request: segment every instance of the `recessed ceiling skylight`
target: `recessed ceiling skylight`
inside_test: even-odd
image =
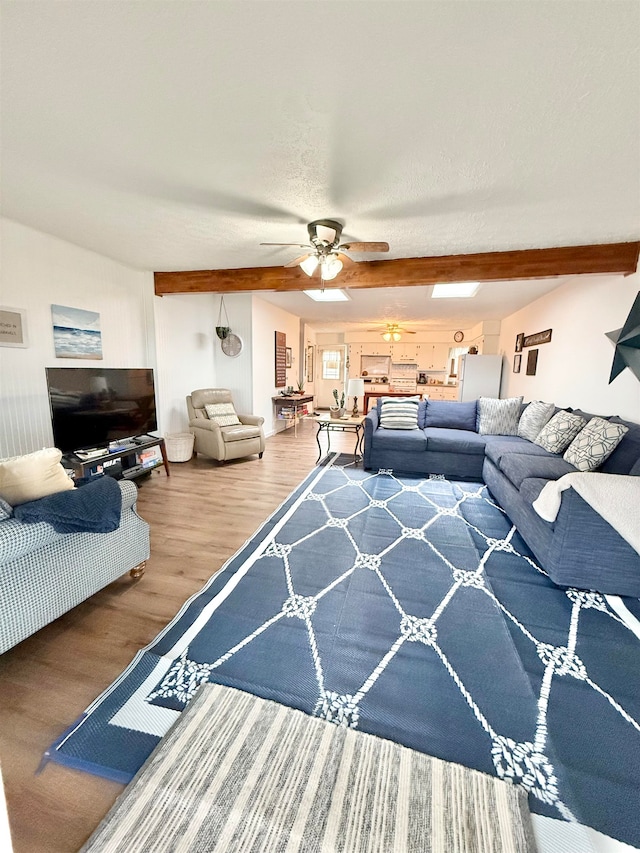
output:
[[[335,288],[328,288],[330,289],[305,290],[304,293],[315,301],[322,302],[330,302],[349,301],[350,298],[343,290]]]
[[[455,282],[438,284],[433,287],[432,298],[468,298],[474,296],[480,286],[480,282]]]

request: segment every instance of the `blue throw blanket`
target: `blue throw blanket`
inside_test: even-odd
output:
[[[112,532],[118,528],[120,522],[122,503],[122,494],[117,481],[110,477],[101,477],[80,488],[57,493],[37,500],[25,503],[14,508],[14,517],[24,523],[48,522],[58,533],[92,532],[97,533]]]

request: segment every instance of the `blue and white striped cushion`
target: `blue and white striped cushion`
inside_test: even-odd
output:
[[[383,397],[380,409],[380,426],[387,429],[394,429],[411,430],[418,429],[418,411],[420,400],[419,396],[403,398]]]

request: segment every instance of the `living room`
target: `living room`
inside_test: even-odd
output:
[[[572,273],[561,267],[532,282],[524,277],[480,283],[496,295],[491,313],[475,311],[472,300],[450,300],[440,314],[432,306],[433,283],[386,288],[386,311],[352,317],[342,308],[316,321],[287,290],[234,289],[156,295],[154,272],[255,270],[282,269],[305,249],[259,245],[269,241],[305,245],[307,222],[327,216],[340,218],[348,241],[389,241],[389,255],[352,256],[361,268],[394,260],[638,242],[639,230],[637,7],[632,3],[605,4],[374,4],[350,3],[217,3],[63,4],[3,4],[4,48],[3,185],[1,303],[23,319],[23,346],[0,347],[0,458],[30,453],[53,443],[45,367],[95,366],[154,369],[159,436],[188,430],[185,396],[198,388],[230,387],[237,408],[264,418],[265,456],[223,466],[202,457],[155,472],[141,487],[137,510],[151,525],[151,558],[146,576],[135,588],[124,578],[6,654],[4,688],[18,697],[6,728],[26,769],[3,767],[17,851],[78,849],[122,788],[52,764],[35,780],[33,761],[118,674],[314,468],[317,448],[311,423],[296,437],[277,420],[272,398],[283,389],[274,382],[274,332],[283,332],[292,354],[285,384],[316,392],[304,369],[306,349],[382,339],[372,326],[396,321],[423,340],[472,346],[502,356],[501,398],[519,397],[640,422],[640,382],[629,364],[610,380],[616,348],[608,335],[624,326],[640,290],[640,272],[628,270]],[[99,315],[102,361],[56,357],[51,306],[65,306]],[[534,373],[526,372],[527,347],[515,372],[516,338],[552,330],[550,341],[540,344]],[[230,326],[244,344],[238,357],[225,356],[217,336],[222,292]],[[36,710],[39,680],[56,682],[44,701],[56,711]],[[327,7],[328,33],[317,34],[318,8]],[[345,435],[334,447],[352,453],[353,438]],[[66,689],[73,694],[73,711],[62,707]],[[74,687],[60,686],[67,669]],[[31,832],[29,810],[40,812]],[[89,804],[73,810],[86,791]],[[85,643],[95,661],[82,658]],[[48,848],[47,824],[55,825]]]

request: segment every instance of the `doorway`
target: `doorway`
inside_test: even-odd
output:
[[[322,347],[318,347],[317,374],[315,389],[316,393],[315,407],[322,409],[328,409],[335,404],[333,389],[337,389],[339,395],[346,390],[346,345],[329,345]]]

